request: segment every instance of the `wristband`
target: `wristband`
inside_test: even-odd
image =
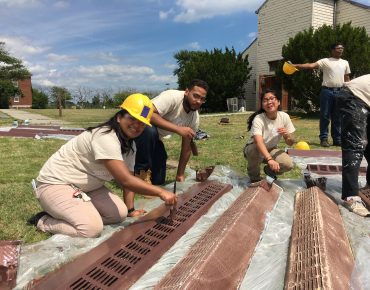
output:
[[[128,214],[129,214],[135,211],[135,210],[134,206],[133,208],[128,209]]]
[[[271,157],[267,158],[266,160],[267,164],[270,160],[273,160],[273,158]]]

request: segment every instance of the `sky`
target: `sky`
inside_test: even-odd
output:
[[[60,1],[42,0],[0,0],[0,41],[6,42],[6,49],[14,56],[22,60],[31,73],[33,86],[61,86],[73,91],[79,88],[108,89],[115,91],[128,89],[161,91],[169,87],[177,89],[177,77],[172,74],[177,65],[173,55],[180,50],[210,50],[217,48],[234,47],[237,52],[243,52],[257,35],[258,25],[256,11],[265,0],[64,0]],[[357,2],[370,5],[370,0],[362,0]]]

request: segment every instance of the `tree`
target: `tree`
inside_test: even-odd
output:
[[[51,88],[51,92],[50,94],[52,101],[56,104],[58,109],[59,109],[59,116],[62,117],[62,108],[65,107],[66,101],[72,99],[72,97],[70,93],[66,88],[54,86],[54,87]]]
[[[85,104],[89,104],[89,100],[93,97],[94,93],[94,90],[88,87],[85,87],[81,86],[77,88],[74,98],[76,99],[76,103],[82,108],[83,108],[87,105]]]
[[[10,98],[17,94],[22,96],[22,93],[14,82],[23,79],[31,77],[31,73],[23,66],[22,61],[10,55],[8,51],[5,48],[5,43],[0,41],[0,108],[9,108]]]
[[[289,60],[293,63],[308,63],[315,62],[320,59],[330,56],[330,45],[338,41],[343,43],[345,47],[343,58],[349,61],[351,69],[351,77],[353,78],[365,74],[370,73],[370,37],[368,36],[364,27],[352,27],[351,22],[333,27],[325,25],[315,30],[311,28],[298,33],[292,38],[290,38],[287,44],[282,47],[282,55],[285,60]],[[322,80],[322,73],[318,70],[302,70],[290,76],[285,75],[282,71],[282,61],[275,75],[281,80],[285,89],[289,91],[291,102],[291,107],[298,107],[307,111],[311,111],[319,108],[319,96]]]
[[[113,95],[113,101],[114,107],[119,107],[126,98],[130,95],[137,92],[138,91],[132,88],[128,88],[128,89],[118,91],[117,93]]]
[[[237,54],[233,48],[229,50],[226,46],[224,53],[221,49],[215,49],[211,51],[190,51],[184,50],[177,52],[174,56],[177,61],[178,68],[174,70],[174,75],[178,76],[178,84],[180,89],[185,89],[188,83],[195,78],[201,79],[207,82],[210,88],[207,97],[207,102],[201,107],[208,111],[226,111],[227,107],[226,98],[239,97],[244,96],[244,85],[250,77],[250,70],[248,58],[243,58],[241,53]]]
[[[47,107],[48,103],[48,95],[44,92],[41,90],[34,88],[32,88],[32,108],[35,109],[44,109]]]

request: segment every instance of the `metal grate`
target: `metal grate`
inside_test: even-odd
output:
[[[348,289],[350,277],[354,266],[353,258],[340,214],[337,205],[329,198],[316,186],[296,194],[293,225],[288,263],[288,270],[286,276],[285,289]],[[340,249],[340,255],[338,255],[338,249]]]
[[[315,173],[324,175],[337,174],[341,174],[342,170],[342,166],[337,165],[333,165],[315,164],[308,164],[307,167],[309,171]],[[367,168],[365,167],[360,167],[359,174],[362,175],[366,175],[366,172]]]
[[[195,185],[185,193],[179,196],[178,208],[175,216],[171,222],[169,218],[169,209],[162,205],[137,221],[115,234],[109,239],[90,251],[35,284],[34,289],[72,289],[76,290],[89,289],[127,289],[153,265],[211,206],[221,195],[230,190],[233,186],[210,181]]]
[[[247,188],[224,213],[203,235],[198,241],[188,252],[184,258],[156,285],[155,289],[237,289],[245,273],[265,225],[266,214],[272,210],[282,189],[274,184],[269,192],[261,187]]]

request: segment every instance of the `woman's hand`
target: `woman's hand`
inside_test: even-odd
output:
[[[174,193],[164,190],[159,194],[159,196],[165,203],[165,205],[170,206],[176,206],[177,202],[177,197]]]
[[[278,161],[277,163],[274,159],[270,159],[267,163],[272,171],[277,172],[281,171],[280,170],[280,167]]]
[[[282,127],[283,128],[278,128],[277,131],[281,136],[285,139],[289,137],[289,134],[286,128]]]

